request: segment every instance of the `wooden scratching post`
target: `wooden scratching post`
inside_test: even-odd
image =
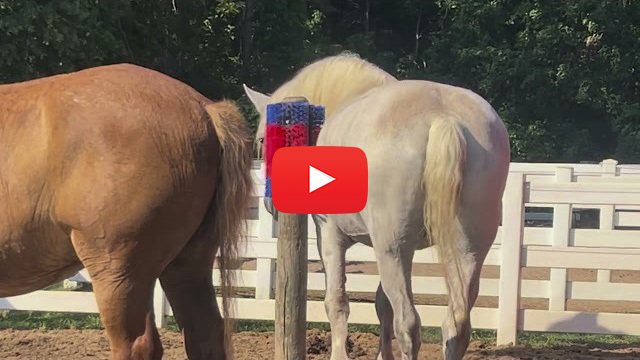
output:
[[[278,238],[276,268],[275,304],[275,360],[301,360],[306,358],[306,330],[308,254],[308,214],[278,213]],[[324,119],[324,107],[310,105],[306,98],[285,98],[283,102],[267,105],[267,111],[265,145],[266,173],[266,182],[265,197],[271,197],[271,162],[275,153],[279,148],[297,146],[314,146]]]

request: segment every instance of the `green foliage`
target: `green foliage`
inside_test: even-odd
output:
[[[85,1],[81,0],[57,1],[26,1],[0,1],[0,82],[11,82],[70,71],[113,61],[123,49],[115,34],[105,31],[109,18],[105,19],[100,15],[108,10],[105,6],[106,1]]]
[[[640,53],[640,7],[637,2],[627,3],[594,1],[562,2],[523,1],[518,3],[506,1],[458,1],[449,0],[440,2],[443,25],[424,56],[428,59],[426,73],[475,90],[491,102],[508,124],[515,158],[532,161],[555,161],[600,160],[605,157],[613,156],[623,160],[637,160],[639,153],[628,137],[637,139],[638,115],[638,83],[637,60]]]
[[[355,52],[400,78],[429,79],[469,88],[486,98],[497,110],[509,127],[514,161],[597,161],[610,157],[627,162],[638,162],[640,157],[640,3],[636,0],[608,1],[589,0],[560,2],[490,0],[275,0],[269,1],[247,0],[168,0],[154,1],[132,0],[0,0],[0,82],[13,82],[110,63],[129,62],[156,69],[185,82],[212,99],[225,97],[237,100],[254,128],[257,116],[243,95],[242,82],[268,93],[292,76],[295,71],[310,61],[346,50]]]

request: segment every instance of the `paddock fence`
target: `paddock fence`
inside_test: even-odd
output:
[[[565,332],[640,335],[640,165],[621,165],[610,159],[597,164],[551,164],[511,163],[503,202],[503,219],[494,243],[486,259],[481,280],[478,302],[472,312],[472,327],[497,330],[497,344],[515,344],[518,331]],[[252,172],[255,184],[253,203],[248,215],[249,239],[236,270],[240,295],[236,299],[236,317],[240,319],[274,320],[275,312],[274,292],[277,243],[277,225],[263,206],[264,179],[262,166],[257,161]],[[373,302],[379,280],[372,248],[357,244],[348,250],[347,290],[351,299],[349,323],[378,324]],[[423,326],[440,326],[446,314],[446,287],[434,248],[417,251],[414,260],[413,289]],[[41,290],[24,295],[0,299],[0,309],[88,313],[98,313],[93,293],[88,291]],[[316,244],[315,226],[309,216],[309,259],[307,319],[314,322],[327,322],[322,297],[325,285]],[[172,310],[158,283],[153,297],[157,325],[164,326]],[[87,272],[83,270],[66,282],[72,284],[91,282]],[[219,285],[219,278],[215,273],[213,282]]]

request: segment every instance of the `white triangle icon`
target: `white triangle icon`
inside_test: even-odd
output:
[[[332,182],[336,179],[321,171],[317,169],[312,166],[309,166],[309,194],[316,190]]]

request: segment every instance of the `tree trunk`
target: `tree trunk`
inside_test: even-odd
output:
[[[241,61],[242,65],[241,70],[241,77],[242,81],[247,82],[249,75],[249,68],[251,60],[251,54],[254,33],[253,30],[253,17],[255,10],[255,0],[246,0],[244,12],[241,24],[241,36],[240,40],[241,44]]]
[[[366,0],[365,20],[365,34],[368,35],[369,33],[369,28],[370,20],[369,22],[370,4],[370,0]]]
[[[421,9],[418,15],[415,33],[415,44],[414,61],[418,62],[417,61],[419,53],[419,42],[421,37],[420,28],[422,14],[422,10]]]

